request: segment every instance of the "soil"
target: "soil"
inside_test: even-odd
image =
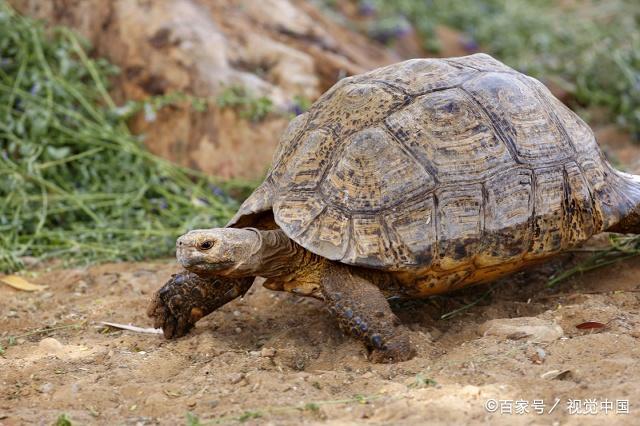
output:
[[[256,282],[248,294],[203,319],[187,337],[169,341],[158,335],[119,330],[99,324],[101,320],[150,327],[145,311],[150,295],[178,269],[173,261],[110,264],[85,268],[36,271],[28,279],[49,288],[30,294],[0,285],[0,334],[5,352],[0,359],[0,425],[53,424],[63,413],[75,424],[187,424],[187,413],[192,413],[190,424],[244,423],[251,424],[449,424],[598,424],[605,420],[601,408],[598,415],[569,414],[567,401],[592,399],[614,401],[614,409],[606,418],[612,424],[637,424],[639,414],[640,362],[640,258],[575,277],[551,289],[545,286],[549,275],[573,260],[565,256],[531,271],[520,273],[492,286],[480,286],[430,300],[393,302],[394,309],[409,328],[419,351],[416,359],[393,365],[370,364],[361,344],[341,334],[320,301],[268,290]],[[490,413],[484,406],[491,400],[529,401],[529,415]],[[532,316],[544,323],[560,325],[564,336],[531,336],[517,329],[532,322]],[[512,318],[517,330],[509,334],[490,332],[484,322]],[[616,400],[629,400],[629,414],[615,413]],[[591,320],[606,325],[602,328],[580,329],[575,326]],[[544,400],[546,414],[536,414],[532,407],[533,400]],[[444,321],[439,316],[478,302]],[[547,413],[558,398],[560,402],[552,414]]]

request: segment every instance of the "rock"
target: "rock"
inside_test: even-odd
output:
[[[391,50],[328,18],[309,2],[290,0],[168,0],[146,1],[116,0],[58,0],[54,3],[29,0],[8,0],[19,11],[55,25],[66,25],[76,30],[93,44],[96,54],[107,57],[123,71],[114,81],[113,97],[119,105],[126,99],[142,100],[150,96],[182,92],[208,100],[207,112],[197,112],[186,104],[160,110],[154,120],[141,114],[130,121],[134,132],[145,134],[145,142],[151,151],[183,165],[225,178],[236,177],[252,179],[262,178],[281,134],[288,122],[297,95],[312,101],[343,76],[358,73],[400,60]],[[249,122],[232,109],[221,109],[216,101],[225,88],[239,85],[256,97],[266,96],[272,101],[275,113],[258,123]]]
[[[58,354],[62,352],[65,346],[54,338],[45,338],[40,341],[38,345],[40,349],[48,354]]]
[[[563,336],[563,329],[553,321],[544,320],[534,317],[518,317],[520,318],[500,319],[496,319],[488,321],[481,325],[479,331],[484,335],[495,336],[502,339],[511,339],[516,340],[521,339],[529,341],[546,342],[550,342],[558,339]]]
[[[45,383],[38,388],[38,391],[42,393],[48,393],[52,391],[54,387],[52,383],[47,383],[49,382]]]
[[[473,397],[477,397],[480,393],[480,388],[476,386],[472,385],[465,385],[461,390],[461,395],[463,395]]]
[[[262,348],[260,352],[260,356],[269,358],[274,357],[276,353],[276,349],[274,348]]]
[[[230,375],[229,379],[229,383],[232,384],[237,384],[241,382],[245,377],[246,376],[242,373],[234,373]]]
[[[166,412],[171,405],[169,402],[169,398],[161,392],[153,392],[144,400],[144,404],[147,409],[155,413],[161,413]]]

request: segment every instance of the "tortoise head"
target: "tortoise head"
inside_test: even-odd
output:
[[[257,253],[261,245],[261,237],[258,231],[252,228],[235,229],[231,228],[214,228],[208,229],[193,230],[179,237],[176,243],[176,257],[180,264],[186,269],[201,276],[225,276],[242,277],[248,275],[248,271],[253,269],[255,265],[251,265],[253,255]]]

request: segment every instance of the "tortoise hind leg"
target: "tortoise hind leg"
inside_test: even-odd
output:
[[[333,316],[337,318],[340,328],[345,332],[364,341],[365,345],[371,350],[370,359],[375,362],[384,363],[391,363],[409,360],[415,355],[415,351],[410,342],[408,334],[400,324],[399,320],[391,310],[390,306],[378,287],[367,280],[353,273],[349,266],[337,264],[331,264],[321,281],[321,289],[325,302]]]
[[[620,181],[616,182],[614,186],[616,190],[612,191],[619,197],[613,203],[618,209],[621,214],[620,220],[605,231],[626,234],[640,234],[640,175],[633,175],[616,171],[616,176],[624,178]]]
[[[640,234],[640,205],[633,209],[615,225],[606,230],[608,232],[612,232],[626,234]]]

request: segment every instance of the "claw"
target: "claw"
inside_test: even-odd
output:
[[[163,329],[164,336],[168,339],[180,337],[188,333],[201,318],[231,300],[245,293],[254,281],[252,277],[240,280],[204,279],[194,274],[187,272],[174,274],[163,287],[159,289],[153,297],[147,311],[148,316],[154,319],[154,327]]]
[[[417,353],[406,335],[400,335],[385,343],[380,349],[375,349],[371,352],[370,357],[371,361],[378,363],[392,363],[410,360]]]

